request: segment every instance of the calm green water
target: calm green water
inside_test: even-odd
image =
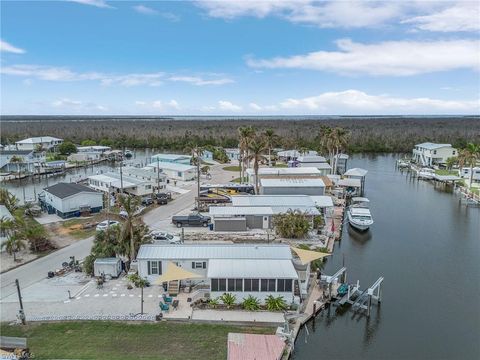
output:
[[[381,308],[374,308],[371,318],[355,315],[351,310],[339,314],[333,306],[319,314],[316,319],[308,324],[309,336],[303,328],[297,340],[293,358],[297,360],[316,359],[480,359],[480,208],[467,208],[460,204],[456,196],[434,188],[432,184],[412,179],[395,169],[395,157],[387,155],[370,157],[355,157],[350,160],[349,167],[360,167],[368,170],[366,182],[366,195],[371,201],[370,205],[375,223],[368,233],[361,235],[345,226],[342,240],[336,246],[334,255],[327,263],[324,272],[331,275],[341,267],[343,254],[347,266],[349,281],[354,283],[358,278],[363,288],[369,286],[380,276],[385,276]]]

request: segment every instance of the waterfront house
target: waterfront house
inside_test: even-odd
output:
[[[417,144],[413,150],[413,161],[422,166],[428,166],[441,165],[445,164],[447,159],[458,155],[458,151],[449,144],[439,144],[427,142],[425,143]]]
[[[174,180],[178,180],[187,181],[195,179],[196,177],[197,170],[195,166],[180,163],[164,162],[153,162],[144,168],[154,171],[159,171],[164,174],[169,178]]]
[[[232,196],[232,206],[237,207],[271,207],[273,211],[273,214],[285,213],[289,210],[296,210],[307,213],[312,216],[318,215],[320,214],[311,197],[307,195],[239,195],[235,196]]]
[[[347,163],[349,158],[350,157],[346,154],[341,153],[334,156],[334,161],[336,162],[336,166],[337,174],[342,175],[344,174],[347,169]]]
[[[480,167],[473,167],[472,169],[469,167],[464,167],[461,169],[459,169],[459,176],[467,180],[468,181],[470,180],[471,172],[472,171],[473,171],[473,175],[472,178],[473,182],[480,182]]]
[[[88,187],[83,185],[72,183],[57,183],[55,185],[45,188],[39,197],[41,205],[50,215],[54,213],[63,218],[67,218],[79,216],[85,213],[87,214],[100,212],[103,207],[103,194]]]
[[[88,185],[94,189],[106,192],[112,192],[121,193],[122,191],[133,196],[143,196],[152,194],[156,191],[165,189],[166,185],[166,177],[163,173],[157,174],[149,170],[130,167],[122,167],[122,174],[119,172],[109,172],[102,174],[90,176],[88,178]]]
[[[67,161],[72,163],[79,162],[85,162],[96,161],[100,160],[101,156],[101,153],[97,152],[88,152],[84,151],[82,152],[74,153],[70,155],[67,157]]]
[[[0,150],[0,170],[3,172],[27,172],[32,173],[43,164],[46,160],[45,153],[44,151],[22,150]]]
[[[7,220],[14,220],[14,218],[8,209],[7,209],[5,205],[1,204],[0,205],[0,219]],[[4,249],[1,246],[4,242],[8,240],[8,235],[7,231],[3,228],[0,228],[0,251]]]
[[[44,136],[42,137],[33,137],[18,141],[15,143],[18,150],[31,150],[29,151],[38,150],[48,150],[52,149],[56,147],[64,141],[61,139],[49,136]]]
[[[260,181],[260,194],[265,195],[323,195],[325,191],[325,185],[320,178],[262,178]]]
[[[94,153],[103,154],[106,152],[111,151],[111,147],[107,146],[99,146],[95,145],[93,146],[77,146],[77,152],[80,153]]]
[[[179,164],[190,165],[192,157],[188,155],[176,154],[156,154],[151,157],[151,163],[161,162],[166,163],[172,163]]]
[[[283,297],[288,304],[295,302],[295,283],[299,278],[294,265],[295,261],[289,245],[233,244],[199,244],[171,245],[147,244],[141,245],[137,256],[138,272],[141,278],[145,278],[152,283],[161,275],[167,271],[167,265],[172,262],[182,269],[195,274],[198,278],[190,280],[186,283],[193,284],[201,284],[208,289],[209,297],[213,299],[228,293],[235,295],[238,303],[250,295],[255,296],[263,303],[268,295]],[[182,281],[181,286],[187,282]],[[300,288],[306,289],[306,285]]]
[[[288,178],[286,177],[295,178],[306,178],[315,177],[319,178],[322,174],[320,170],[314,167],[304,167],[280,168],[276,168],[262,167],[258,169],[258,173],[259,179],[266,178]],[[252,184],[255,184],[255,173],[254,169],[246,169],[247,181]]]
[[[237,148],[228,148],[224,149],[226,154],[230,161],[231,161],[233,160],[238,161],[240,157],[240,150]]]
[[[316,156],[318,155],[317,151],[310,150],[305,152],[301,152],[297,150],[284,150],[282,151],[278,151],[277,153],[278,159],[284,161],[284,162],[293,161],[297,160],[298,157],[303,156]]]

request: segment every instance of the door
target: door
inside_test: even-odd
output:
[[[267,216],[263,216],[263,224],[262,228],[264,229],[268,229],[269,227],[269,217]]]

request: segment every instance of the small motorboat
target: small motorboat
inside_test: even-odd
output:
[[[373,226],[373,219],[371,215],[370,211],[368,207],[369,199],[364,197],[353,197],[351,200],[351,204],[347,211],[347,217],[349,222],[352,227],[361,231],[367,231],[372,224]]]
[[[124,154],[125,158],[130,159],[128,158],[132,158],[134,154],[133,151],[127,149],[127,150],[124,151]]]
[[[433,179],[435,175],[435,171],[433,169],[427,168],[423,168],[418,171],[418,178],[421,179],[429,180]]]
[[[408,168],[410,165],[409,161],[404,159],[402,160],[397,160],[397,164],[398,168]]]

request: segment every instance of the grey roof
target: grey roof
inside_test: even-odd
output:
[[[33,152],[33,150],[0,150],[0,154],[5,155],[27,155]]]
[[[278,176],[285,175],[321,175],[321,172],[315,167],[308,166],[310,167],[281,168],[268,168],[270,167],[259,168],[258,172],[259,176],[268,175],[280,175]],[[254,175],[254,169],[247,169],[247,174]]]
[[[168,162],[164,162],[161,161],[157,162],[153,162],[145,167],[152,167],[162,169],[177,171],[181,171],[181,172],[190,170],[195,169],[195,166],[184,164]]]
[[[315,205],[313,201],[310,196],[306,195],[239,195],[237,196],[232,196],[231,198],[233,206],[259,206],[282,207],[292,207],[294,208],[298,206],[307,207],[314,207]]]
[[[262,187],[290,187],[294,188],[305,187],[325,187],[324,183],[321,179],[315,178],[281,178],[275,179],[261,179],[260,182]]]
[[[441,148],[444,147],[451,147],[451,144],[440,144],[428,142],[424,142],[426,143],[422,143],[414,146],[424,148],[430,150]]]
[[[298,276],[291,259],[213,259],[209,261],[207,276],[209,278],[272,278],[297,279]]]
[[[78,184],[72,183],[58,183],[54,185],[43,189],[44,191],[49,193],[57,197],[62,199],[70,196],[84,192],[97,193],[103,196],[102,194],[86,186]]]
[[[136,259],[162,259],[171,260],[182,259],[186,260],[205,259],[291,259],[292,256],[289,245],[262,245],[240,244],[196,244],[174,245],[147,244],[141,245]]]
[[[273,211],[271,207],[267,207],[241,206],[236,207],[234,206],[211,206],[209,209],[209,214],[213,216],[219,216],[217,217],[223,216],[232,215],[273,215]]]
[[[117,264],[122,259],[114,257],[110,257],[108,258],[97,258],[94,262],[94,264]]]
[[[177,154],[156,154],[152,156],[152,160],[156,162],[156,158],[162,158],[167,160],[171,160],[173,161],[183,159],[191,159],[191,156],[189,155]]]
[[[302,156],[297,157],[297,161],[307,163],[322,163],[326,162],[326,158],[322,156],[316,155],[306,155]]]
[[[328,196],[311,196],[312,199],[317,207],[323,208],[328,207],[332,207],[334,206],[333,202],[332,197]]]
[[[344,176],[361,176],[361,177],[365,176],[368,172],[367,170],[359,168],[354,168],[347,170],[344,174]]]

